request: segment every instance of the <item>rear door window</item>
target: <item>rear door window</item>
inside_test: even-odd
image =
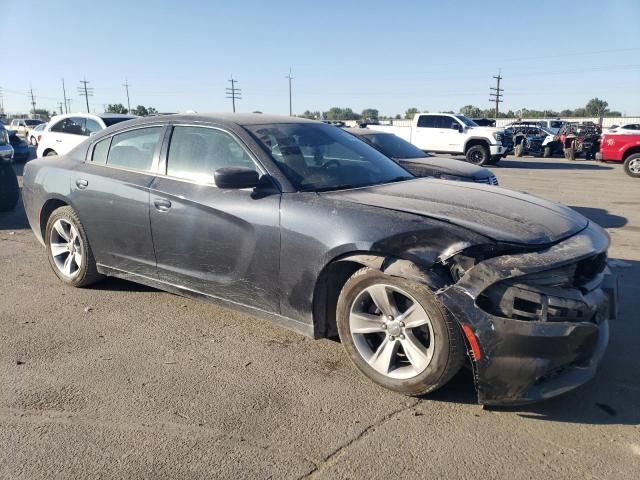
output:
[[[430,115],[423,115],[419,117],[418,121],[417,126],[423,128],[437,128],[436,123],[438,116]]]
[[[92,156],[92,162],[98,164],[106,164],[111,138],[107,138],[95,144]]]
[[[113,136],[107,158],[107,165],[114,166],[133,170],[144,171],[152,171],[154,154],[164,127],[159,126],[155,127],[142,128],[126,132]]]

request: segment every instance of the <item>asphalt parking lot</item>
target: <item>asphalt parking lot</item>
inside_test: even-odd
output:
[[[0,478],[371,478],[577,478],[616,479],[637,478],[640,467],[640,361],[637,346],[640,335],[640,182],[625,175],[620,165],[559,159],[509,158],[493,169],[502,185],[566,203],[609,230],[613,243],[609,254],[620,285],[619,319],[612,323],[610,345],[596,378],[586,386],[556,399],[527,407],[486,409],[476,404],[470,373],[463,371],[441,391],[420,399],[404,397],[373,385],[354,370],[337,341],[313,341],[276,325],[228,310],[118,280],[108,280],[91,289],[77,290],[63,286],[50,270],[44,251],[28,228],[21,208],[0,218]]]

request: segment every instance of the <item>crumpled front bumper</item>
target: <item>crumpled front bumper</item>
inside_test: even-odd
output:
[[[493,315],[478,306],[477,299],[482,292],[495,283],[524,275],[557,268],[605,252],[609,243],[608,236],[598,227],[591,225],[582,232],[542,252],[502,256],[484,261],[471,268],[458,283],[440,292],[439,298],[461,324],[468,340],[470,332],[476,340],[476,354],[470,348],[476,382],[479,404],[502,405],[531,403],[561,394],[583,384],[592,378],[607,346],[609,335],[609,320],[616,317],[616,279],[605,269],[603,282],[588,292],[580,293],[581,299],[593,315],[586,321],[550,321],[520,320]]]

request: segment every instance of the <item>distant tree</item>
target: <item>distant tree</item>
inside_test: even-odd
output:
[[[105,111],[106,113],[127,114],[128,110],[123,106],[125,105],[118,103],[120,104],[108,104],[108,105]]]
[[[321,117],[321,115],[319,111],[311,112],[313,111],[307,110],[302,113],[304,114],[298,115],[303,118],[314,119],[320,119]]]
[[[576,108],[573,112],[573,116],[576,117],[583,117],[588,116],[585,108]]]
[[[130,112],[134,115],[141,116],[147,116],[151,114],[157,114],[158,112],[155,108],[151,107],[144,107],[143,105],[139,105]]]
[[[608,111],[606,115],[609,117],[621,117],[622,115],[622,113],[618,111]]]
[[[256,111],[258,110],[254,111],[251,113],[257,114],[261,114],[264,112],[260,111]]]
[[[574,116],[574,111],[570,109],[565,109],[559,112],[559,116],[564,117],[570,117]]]
[[[596,97],[590,100],[586,105],[584,110],[588,116],[597,117],[601,117],[609,111],[607,102]]]
[[[412,120],[417,113],[419,113],[419,112],[418,108],[414,107],[408,108],[405,112],[404,118],[407,119]]]
[[[400,114],[396,114],[394,117],[394,119],[401,119],[401,115]]]
[[[364,109],[361,114],[361,117],[365,120],[370,120],[377,121],[379,118],[379,111],[376,109],[368,108],[370,109]]]
[[[471,105],[467,105],[460,108],[460,113],[461,113],[466,116],[472,118],[479,118],[484,116],[482,110],[478,107]]]
[[[329,111],[323,113],[324,118],[328,120],[335,121],[353,120],[357,120],[362,117],[358,114],[353,112],[351,108],[332,107]]]

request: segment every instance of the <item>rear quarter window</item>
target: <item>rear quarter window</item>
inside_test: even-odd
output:
[[[95,144],[93,151],[91,159],[93,163],[98,164],[106,164],[111,138],[107,138]]]

